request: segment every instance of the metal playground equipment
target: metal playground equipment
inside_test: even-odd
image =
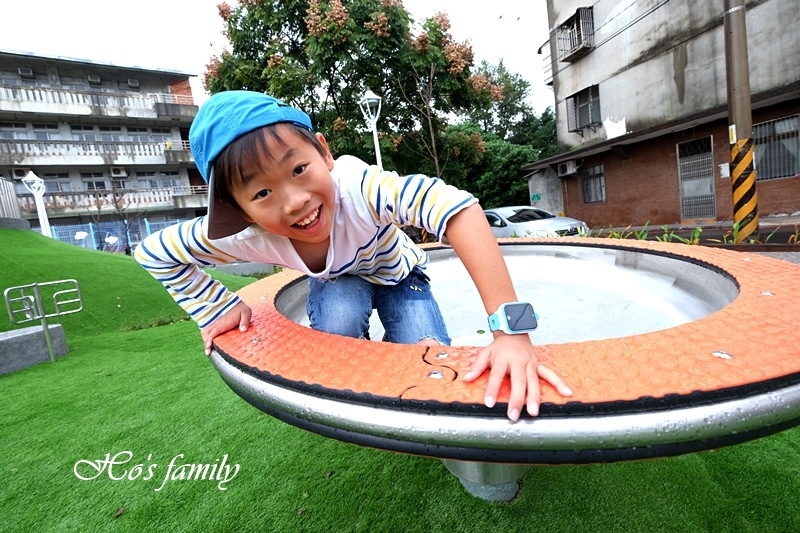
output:
[[[263,279],[239,292],[255,313],[248,333],[233,331],[217,339],[212,362],[231,389],[254,406],[283,421],[332,438],[381,449],[439,458],[472,494],[491,502],[512,499],[518,488],[517,481],[532,465],[621,461],[689,453],[739,443],[783,430],[800,423],[800,350],[796,335],[800,306],[800,265],[751,254],[682,244],[601,239],[511,240],[501,244],[520,298],[534,303],[541,319],[533,338],[541,356],[572,388],[575,396],[563,399],[549,385],[543,384],[541,414],[511,423],[505,416],[509,388],[506,383],[493,410],[482,405],[487,375],[468,385],[460,379],[487,338],[483,305],[450,248],[429,249],[432,284],[456,346],[433,348],[351,339],[314,331],[306,326],[305,307],[307,285],[297,273],[285,272]]]
[[[63,280],[12,287],[5,289],[4,297],[9,318],[13,324],[22,324],[39,320],[42,326],[46,340],[51,363],[55,361],[55,353],[47,319],[82,311],[83,303],[77,279]],[[50,300],[46,300],[42,294],[43,290],[50,295]]]

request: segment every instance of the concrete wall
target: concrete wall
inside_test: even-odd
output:
[[[49,351],[43,329],[40,325],[0,333],[0,375],[6,374],[43,362],[50,360]],[[49,329],[56,357],[61,357],[69,352],[63,328],[60,324],[50,324]]]
[[[666,3],[661,0],[600,0],[595,3],[571,0],[547,0],[551,28],[555,28],[574,14],[577,8],[593,5],[595,46],[587,55],[572,63],[559,62],[555,36],[550,40],[554,63],[554,83],[559,141],[563,151],[588,146],[627,133],[639,131],[727,104],[727,91],[724,37],[721,0],[687,0]],[[794,31],[800,22],[800,13],[794,0],[755,0],[747,2],[748,53],[751,73],[751,92],[755,94],[796,82],[800,77],[800,32]],[[598,85],[602,120],[613,127],[599,127],[596,132],[585,128],[582,135],[567,132],[567,98],[593,85]]]
[[[563,199],[562,184],[555,171],[549,168],[540,170],[531,175],[528,181],[531,204],[537,207],[555,214],[562,212],[565,208]],[[533,200],[532,196],[539,194],[541,200]]]
[[[0,217],[0,228],[14,229],[23,230],[30,230],[31,227],[29,221],[19,218],[10,218]]]

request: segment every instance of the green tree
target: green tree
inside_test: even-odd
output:
[[[531,146],[514,144],[505,140],[494,134],[485,132],[480,125],[473,123],[463,123],[448,127],[443,138],[447,158],[444,168],[443,178],[447,183],[468,191],[477,197],[485,208],[507,205],[529,204],[528,186],[521,168],[534,160],[536,149]]]
[[[310,114],[316,128],[325,134],[334,154],[350,153],[369,161],[374,158],[371,137],[357,104],[368,87],[383,98],[381,117],[378,122],[384,166],[403,172],[419,171],[420,157],[424,158],[435,175],[440,175],[441,137],[451,115],[462,112],[473,104],[475,94],[471,84],[472,49],[468,44],[455,42],[449,32],[450,24],[446,15],[441,13],[425,20],[418,35],[412,33],[412,19],[399,0],[241,0],[234,9],[225,3],[219,5],[220,16],[225,21],[230,50],[211,60],[204,75],[205,86],[212,93],[235,89],[246,89],[267,92],[302,108]]]
[[[479,67],[474,77],[478,97],[476,103],[467,114],[469,120],[480,125],[486,131],[508,140],[521,123],[536,115],[527,100],[530,92],[530,84],[519,75],[509,72],[501,59],[497,66],[491,65],[484,60]]]
[[[463,123],[448,126],[442,136],[443,152],[443,167],[441,177],[449,184],[468,191],[472,192],[479,173],[486,149],[484,134],[478,125],[471,123]]]
[[[496,207],[507,205],[526,205],[530,203],[529,198],[528,183],[521,168],[535,160],[535,149],[531,146],[514,144],[493,135],[488,135],[485,139],[486,150],[478,171],[479,176],[476,181],[473,193],[479,198],[484,208]]]
[[[518,123],[513,128],[509,139],[513,144],[528,145],[534,149],[534,157],[533,161],[544,159],[554,156],[560,153],[557,137],[556,120],[552,108],[548,107],[540,116],[536,116],[534,112],[526,116]]]

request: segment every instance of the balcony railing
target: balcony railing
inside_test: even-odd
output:
[[[44,205],[49,216],[67,216],[93,214],[117,214],[121,215],[125,213],[178,208],[205,207],[208,188],[204,186],[188,186],[184,187],[136,189],[119,189],[49,193],[43,196]],[[34,195],[29,194],[17,194],[21,215],[25,217],[37,214]],[[198,197],[194,203],[187,200],[193,196]]]
[[[0,140],[0,161],[8,164],[24,166],[43,163],[40,161],[36,163],[26,162],[26,158],[40,157],[97,156],[111,156],[128,158],[161,156],[170,151],[178,151],[189,152],[183,158],[191,162],[192,159],[188,141],[178,140],[171,140],[150,143],[130,142],[67,141],[41,140]]]
[[[7,101],[70,105],[81,105],[124,108],[133,109],[153,109],[156,103],[168,103],[186,105],[195,105],[191,96],[152,93],[148,94],[132,94],[76,91],[72,90],[10,85],[1,85],[0,90],[0,101]]]
[[[158,94],[154,93],[148,95],[154,102],[175,104],[186,105],[194,105],[193,99],[191,96],[168,94]]]

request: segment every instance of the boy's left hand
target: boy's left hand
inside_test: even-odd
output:
[[[535,353],[535,349],[527,335],[511,335],[499,333],[491,344],[481,350],[464,378],[467,383],[478,378],[487,368],[492,367],[484,398],[485,405],[490,408],[494,406],[503,380],[508,373],[510,377],[511,385],[507,417],[514,422],[519,419],[523,405],[527,403],[527,411],[532,416],[538,415],[540,395],[539,377],[553,385],[562,396],[571,396],[572,392],[558,375],[551,369],[540,363]]]

